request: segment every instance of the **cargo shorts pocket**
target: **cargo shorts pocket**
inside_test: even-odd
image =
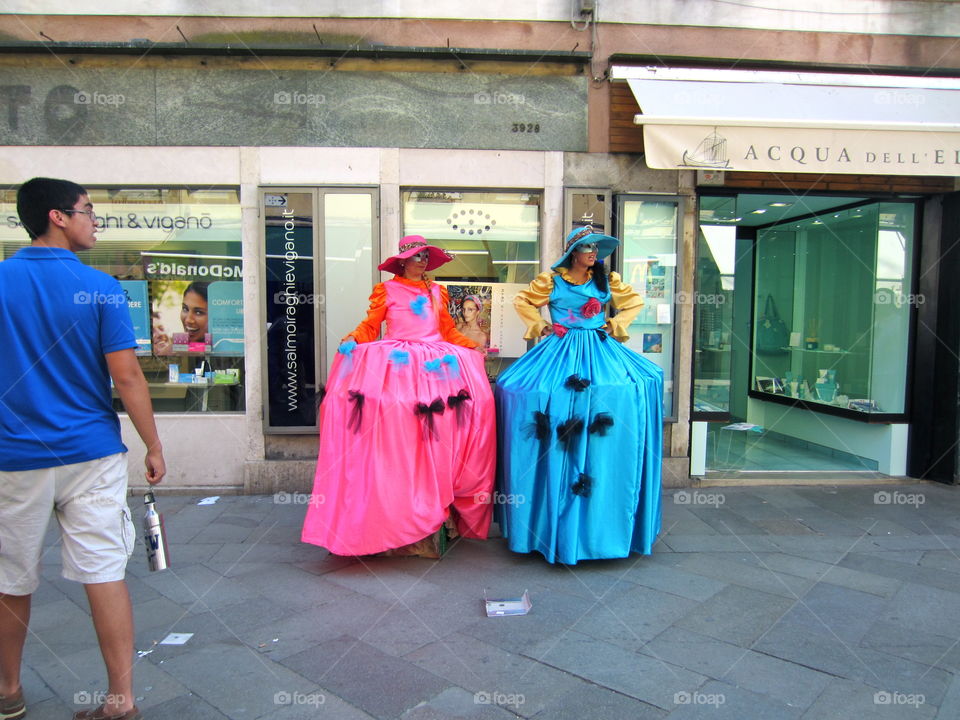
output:
[[[136,533],[129,508],[125,503],[121,508],[121,526],[120,528],[122,541],[127,558],[131,557],[135,548],[136,538]]]

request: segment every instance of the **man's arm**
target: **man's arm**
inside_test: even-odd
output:
[[[155,423],[149,391],[145,378],[132,348],[105,353],[109,372],[125,409],[147,450],[145,459],[146,471],[145,476],[148,483],[154,485],[161,481],[166,472],[162,449]]]

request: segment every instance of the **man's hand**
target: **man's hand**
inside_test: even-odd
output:
[[[166,468],[161,449],[158,447],[153,449],[149,449],[144,460],[146,468],[145,477],[149,485],[155,485],[160,483],[166,473]]]

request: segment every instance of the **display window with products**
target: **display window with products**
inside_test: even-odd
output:
[[[915,198],[713,191],[700,196],[694,331],[692,456],[702,472],[807,471],[905,473],[906,463],[915,311],[926,301],[917,291],[915,269],[921,209]]]
[[[80,261],[118,279],[125,295],[137,344],[136,353],[148,383],[155,412],[244,412],[244,391],[243,273],[239,194],[237,188],[129,187],[87,188],[99,229],[95,247],[77,254]],[[0,230],[0,257],[7,258],[30,242],[16,214],[16,189],[0,194],[0,211],[5,219]],[[116,408],[122,410],[119,399],[115,397]]]
[[[913,292],[912,277],[916,209],[913,202],[867,202],[760,229],[756,242],[752,361],[753,395],[758,398],[797,402],[810,410],[839,414],[854,419],[892,421],[905,416],[911,311],[922,299]]]

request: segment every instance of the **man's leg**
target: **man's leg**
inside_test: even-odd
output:
[[[30,615],[31,595],[16,595],[0,594],[0,695],[10,697],[20,689],[20,675],[22,656]]]
[[[132,681],[134,642],[134,629],[131,600],[125,580],[84,585],[87,595],[102,655],[106,666],[108,681],[108,695],[105,705],[106,714],[117,714],[130,710],[134,704]]]

